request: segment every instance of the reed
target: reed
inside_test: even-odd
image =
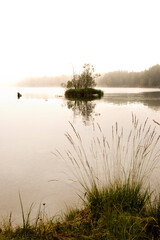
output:
[[[142,124],[138,121],[136,117],[132,114],[132,127],[130,131],[126,130],[128,133],[127,138],[124,134],[124,129],[119,127],[117,122],[112,128],[112,136],[109,142],[104,134],[100,126],[97,123],[97,129],[93,128],[93,137],[88,145],[84,144],[83,140],[78,132],[70,122],[70,124],[73,131],[73,135],[66,133],[66,136],[71,146],[70,150],[66,150],[64,154],[63,154],[56,150],[56,156],[61,157],[68,165],[68,161],[72,166],[71,170],[74,176],[84,189],[85,192],[89,193],[92,188],[100,189],[104,187],[116,187],[126,185],[136,186],[140,184],[144,187],[149,187],[149,179],[158,163],[160,152],[157,147],[160,139],[156,132],[156,128],[152,128],[148,123],[148,119]]]

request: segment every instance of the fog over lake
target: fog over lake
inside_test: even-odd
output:
[[[65,136],[65,132],[69,132],[72,136],[73,132],[70,123],[72,123],[84,140],[85,144],[89,146],[89,142],[92,135],[93,125],[99,124],[103,131],[104,135],[110,139],[112,127],[117,122],[127,133],[130,129],[131,125],[132,114],[136,115],[140,122],[144,122],[148,117],[148,122],[154,127],[156,127],[157,134],[160,134],[160,127],[152,121],[160,122],[160,89],[120,88],[101,88],[104,92],[104,96],[101,100],[88,101],[70,101],[64,98],[64,88],[0,88],[0,164],[1,168],[0,181],[0,197],[1,201],[0,208],[0,217],[8,217],[11,211],[16,222],[21,223],[21,212],[19,198],[19,192],[20,192],[26,212],[32,203],[36,203],[32,215],[36,214],[39,204],[46,203],[46,211],[49,217],[60,213],[66,209],[66,206],[72,206],[81,202],[77,195],[79,186],[78,183],[71,181],[72,175],[65,162],[59,159],[53,154],[57,148],[60,152],[71,147]],[[23,97],[17,98],[17,92],[21,93]],[[156,177],[155,185],[160,183]]]

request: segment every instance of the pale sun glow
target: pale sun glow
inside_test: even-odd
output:
[[[105,72],[117,70],[139,71],[147,69],[156,64],[160,64],[160,46],[159,48],[160,39],[159,28],[160,16],[159,12],[160,0],[68,0],[6,0],[0,2],[0,80],[0,84],[12,83],[27,77],[48,76],[52,76],[64,74],[72,74],[73,67],[78,72],[84,63],[90,63],[94,65],[96,72]]]

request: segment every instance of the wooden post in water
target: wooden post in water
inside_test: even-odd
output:
[[[17,97],[18,99],[22,97],[22,96],[18,91],[17,93]]]

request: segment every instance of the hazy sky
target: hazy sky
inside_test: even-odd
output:
[[[160,64],[160,35],[159,31],[160,17],[159,11],[160,7],[160,0],[0,0],[0,83],[16,81],[26,77],[59,75],[72,73],[72,65],[78,72],[84,63],[90,63],[94,65],[96,72],[106,72],[116,70],[140,71],[148,68],[156,64]]]

